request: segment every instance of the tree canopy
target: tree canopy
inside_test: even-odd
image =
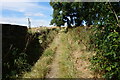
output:
[[[118,23],[118,15],[120,15],[120,3],[116,2],[113,3],[112,1],[112,3],[108,2],[103,2],[99,3],[95,2],[50,2],[50,6],[51,5],[53,9],[53,13],[52,15],[53,19],[51,21],[51,25],[62,26],[66,25],[64,24],[67,23],[67,26],[70,27],[75,26],[79,26],[83,25],[83,22],[87,23],[85,24],[89,26],[90,25],[97,24],[95,23],[99,24],[103,24],[107,23],[105,21],[106,18],[110,18],[112,15],[114,18],[114,20],[111,19],[111,22],[117,21]]]

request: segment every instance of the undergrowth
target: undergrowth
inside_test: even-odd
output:
[[[39,57],[39,58],[32,68],[31,71],[27,72],[24,72],[23,76],[21,77],[24,78],[45,78],[46,74],[49,72],[50,68],[50,64],[52,63],[52,59],[53,59],[55,52],[55,47],[56,49],[55,44],[56,43],[52,42],[54,38],[58,32],[58,31],[59,30],[55,29],[48,30],[50,29],[46,30],[44,30],[48,32],[44,34],[46,35],[42,34],[39,36],[38,35],[39,41],[42,47],[43,45],[44,49],[43,47],[44,51],[45,52],[43,52],[41,57]]]
[[[112,79],[119,80],[120,78],[120,65],[119,60],[120,62],[120,56],[119,58],[120,54],[120,29],[117,25],[113,24],[114,25],[103,25],[105,26],[101,25],[103,26],[99,25],[98,27],[94,28],[94,33],[91,37],[91,47],[94,47],[94,50],[97,52],[95,56],[93,56],[93,58],[91,60],[92,65],[95,65],[91,68],[97,72],[100,72],[103,76],[105,78],[109,80],[114,80]]]
[[[78,27],[73,29],[68,29],[68,32],[64,32],[64,30],[61,31],[60,36],[61,34],[60,44],[59,48],[61,52],[60,55],[59,67],[60,69],[59,77],[62,78],[77,78],[85,76],[87,76],[86,74],[82,74],[81,72],[77,70],[75,65],[76,65],[77,58],[73,57],[76,55],[79,55],[78,57],[82,62],[82,60],[87,62],[86,59],[87,61],[89,57],[90,58],[93,54],[91,52],[86,52],[89,51],[89,37],[91,34],[91,29],[89,28],[88,30],[88,27],[86,31],[84,28],[85,27],[80,26],[82,27]],[[87,75],[90,76],[90,74]],[[91,53],[91,55],[89,54]],[[84,66],[86,66],[85,64]],[[77,54],[76,53],[77,51]]]
[[[51,29],[43,29],[41,30],[40,28],[39,32],[35,32],[30,30],[28,30],[28,32],[26,36],[24,35],[26,38],[26,45],[24,49],[22,50],[18,49],[20,48],[13,47],[9,50],[6,57],[5,58],[7,59],[4,59],[4,62],[2,66],[3,66],[4,72],[2,73],[4,73],[2,77],[4,78],[2,79],[13,78],[18,78],[22,76],[24,72],[28,72],[31,71],[31,67],[36,63],[39,58],[43,53],[43,52],[48,46],[52,41],[54,38],[54,37],[58,32],[58,31],[56,28],[55,30]],[[46,57],[48,54],[48,56],[52,54],[54,52],[50,52],[50,50],[46,50]],[[48,61],[46,64],[45,62],[45,65],[48,64],[50,60],[52,58],[50,57],[49,56]],[[17,45],[16,43],[15,45]],[[23,47],[22,45],[21,47]],[[44,59],[43,60],[44,62]]]
[[[40,59],[39,59],[31,70],[31,72],[25,72],[22,78],[44,78],[47,72],[49,71],[50,67],[49,65],[51,64],[53,58],[54,52],[52,49],[49,48],[47,49],[43,52],[43,54]]]

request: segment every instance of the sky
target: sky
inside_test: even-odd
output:
[[[2,0],[2,4],[0,1],[0,23],[14,24],[26,26],[28,25],[28,18],[30,18],[31,23],[31,27],[47,26],[48,27],[52,25],[49,25],[52,18],[52,15],[51,17],[53,9],[52,8],[49,4],[49,1],[47,0],[42,1],[38,0],[40,1],[36,0],[19,0],[21,1],[15,0]]]

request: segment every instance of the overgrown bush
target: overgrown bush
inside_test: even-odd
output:
[[[96,55],[93,56],[91,60],[92,66],[91,64],[92,68],[93,69],[97,72],[101,72],[101,73],[105,79],[110,80],[120,80],[120,61],[119,63],[120,59],[120,25],[119,27],[120,22],[118,18],[118,15],[120,15],[120,11],[117,10],[119,5],[119,3],[115,3],[105,2],[107,3],[103,4],[100,6],[98,6],[102,8],[97,10],[99,10],[99,15],[97,19],[96,19],[94,24],[98,25],[96,26],[98,27],[94,27],[93,35],[91,37],[91,48],[94,48],[95,52],[96,50]]]
[[[58,32],[60,30],[56,29],[47,29],[40,35],[39,35],[38,39],[39,37],[39,42],[40,42],[42,47],[45,49],[48,45],[48,44],[52,42],[55,36]]]
[[[3,79],[10,78],[16,78],[20,76],[20,72],[21,73],[25,71],[29,71],[31,66],[32,65],[28,64],[27,59],[27,54],[25,53],[18,53],[18,49],[15,48],[11,50],[9,54],[12,54],[10,56],[12,57],[9,57],[9,61],[5,62],[4,61],[3,67],[3,71],[4,69],[3,73],[4,75],[3,74]]]
[[[92,69],[94,69],[94,70],[102,73],[104,78],[111,80],[114,79],[119,80],[120,78],[120,61],[119,63],[120,59],[120,27],[118,25],[111,23],[112,24],[100,25],[96,26],[98,27],[94,27],[93,35],[91,37],[91,48],[94,48],[95,52],[96,50],[96,55],[92,57],[94,58],[91,59],[92,67],[93,65]]]
[[[94,28],[94,33],[91,38],[91,45],[92,49],[94,46],[94,50],[97,52],[95,56],[93,56],[93,58],[91,60],[92,65],[92,69],[94,69],[94,70],[102,73],[104,78],[109,79],[107,80],[112,80],[114,79],[119,80],[120,78],[120,61],[119,63],[120,59],[120,27],[115,24],[109,24],[105,25],[98,25],[98,27]]]
[[[2,64],[3,68],[2,67],[3,71],[2,73],[3,73],[2,77],[3,79],[12,78],[20,78],[23,74],[24,72],[32,70],[31,69],[31,68],[36,62],[40,57],[45,49],[49,44],[50,43],[51,43],[58,31],[57,30],[47,29],[43,29],[42,31],[38,32],[31,33],[33,32],[31,31],[29,31],[26,36],[25,36],[27,41],[26,42],[26,48],[25,46],[21,46],[21,47],[26,49],[21,50],[23,49],[18,48],[15,46],[14,46],[8,51],[3,59],[3,66]],[[42,40],[42,43],[40,43],[40,40]],[[17,42],[13,43],[17,45]],[[7,41],[5,42],[3,43],[5,43],[9,42]],[[15,38],[17,41],[16,35]],[[12,42],[11,44],[13,44]]]

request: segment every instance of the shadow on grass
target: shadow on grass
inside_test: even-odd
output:
[[[6,24],[2,24],[2,78],[3,80],[7,78],[15,78],[21,75],[23,73],[21,72],[30,71],[31,68],[36,62],[40,57],[42,54],[42,53],[44,50],[40,43],[39,42],[38,36],[41,35],[37,33],[33,34],[29,34],[27,28],[24,26],[14,25]],[[29,37],[30,39],[25,52],[23,52],[26,46],[26,44]]]
[[[44,49],[39,42],[39,37],[38,39],[39,35],[40,34],[36,33],[31,37],[32,39],[29,43],[27,48],[26,53],[28,57],[27,58],[29,64],[33,66],[40,57],[42,54],[44,50]]]

